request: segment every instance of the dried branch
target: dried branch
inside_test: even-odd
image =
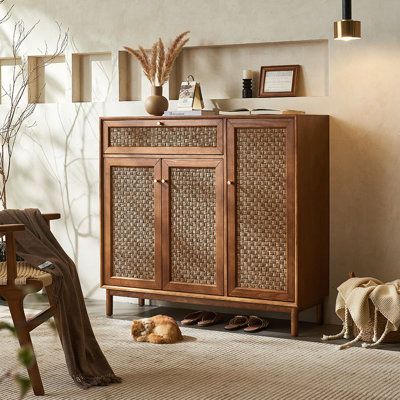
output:
[[[157,67],[158,49],[158,41],[153,44],[151,52],[150,69],[150,75],[152,84],[155,85],[155,79]]]
[[[188,42],[189,38],[185,36],[189,34],[189,30],[177,36],[177,37],[172,43],[168,50],[166,56],[163,70],[162,79],[161,79],[163,83],[168,81],[171,72],[175,62],[185,44]]]
[[[165,52],[165,47],[163,42],[160,37],[152,46],[150,59],[145,49],[139,45],[139,50],[135,50],[129,47],[124,46],[124,48],[127,52],[138,60],[146,76],[153,85],[157,84],[161,86],[168,81],[171,72],[175,62],[185,44],[190,40],[187,36],[191,31],[186,31],[177,36],[174,40],[166,53]]]
[[[157,74],[158,84],[161,85],[163,72],[163,68],[165,60],[165,49],[164,44],[161,38],[159,38],[158,43],[157,65]]]
[[[5,15],[0,18],[0,24],[4,23],[9,20],[9,19],[11,15],[12,10],[14,6],[13,4],[7,11]],[[0,0],[0,5],[4,3],[6,1],[4,0]]]
[[[37,88],[35,95],[31,95],[28,103],[24,105],[24,97],[31,85],[38,85],[38,80],[41,70],[47,65],[51,63],[64,52],[68,42],[68,32],[62,33],[61,25],[57,23],[59,31],[55,49],[51,54],[47,55],[47,43],[45,46],[45,52],[46,56],[38,58],[38,62],[29,68],[26,58],[19,57],[19,52],[26,40],[37,26],[39,21],[27,29],[22,20],[15,22],[12,37],[12,52],[14,61],[13,65],[11,82],[8,88],[3,87],[4,97],[8,98],[9,108],[2,122],[0,122],[0,201],[4,209],[7,208],[7,185],[10,175],[12,163],[12,157],[16,140],[21,131],[22,126],[27,126],[28,119],[33,113],[44,89],[44,86]]]
[[[151,82],[151,70],[150,61],[146,52],[142,46],[139,46],[139,50],[144,60],[146,67],[147,72],[148,70],[148,78]]]
[[[124,46],[124,49],[130,54],[136,58],[137,58],[140,63],[144,73],[149,80],[151,80],[150,77],[150,73],[147,61],[145,57],[144,58],[142,54],[140,51],[127,47]]]

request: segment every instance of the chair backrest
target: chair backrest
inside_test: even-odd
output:
[[[25,230],[25,226],[22,224],[5,224],[0,226],[0,236],[5,237],[5,242],[4,239],[1,243],[2,254],[0,254],[0,257],[5,257],[4,259],[0,259],[0,261],[6,262],[6,267],[7,284],[1,286],[15,287],[15,281],[17,277],[17,262],[23,261],[23,259],[17,256],[16,252],[15,243],[14,232]],[[52,213],[50,214],[42,214],[45,220],[50,228],[50,221],[61,218],[59,213]]]

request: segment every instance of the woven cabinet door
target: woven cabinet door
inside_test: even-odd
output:
[[[227,140],[227,168],[228,268],[228,295],[235,296],[290,301],[294,301],[295,263],[295,150],[294,121],[290,118],[271,118],[267,119],[249,120],[244,119],[228,121]]]
[[[112,158],[104,158],[103,216],[104,220],[103,237],[103,281],[109,285],[157,289],[161,288],[161,189],[160,185],[161,173],[161,159]]]
[[[190,159],[180,160],[162,160],[162,223],[163,235],[162,252],[163,274],[163,289],[193,293],[201,293],[223,295],[223,281],[223,243],[224,239],[223,226],[223,159],[194,160]]]

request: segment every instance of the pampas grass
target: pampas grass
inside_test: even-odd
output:
[[[145,75],[153,86],[161,86],[168,81],[174,64],[182,49],[189,39],[187,36],[191,31],[185,31],[177,36],[170,45],[167,51],[165,51],[165,45],[160,37],[152,46],[150,56],[140,45],[138,51],[129,47],[124,46],[124,48],[129,54],[137,59],[141,65]]]

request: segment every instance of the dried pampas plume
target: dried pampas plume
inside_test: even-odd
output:
[[[140,45],[138,51],[129,47],[124,46],[124,49],[132,56],[138,60],[146,76],[153,85],[161,86],[168,81],[174,64],[182,49],[189,39],[187,36],[191,31],[187,31],[182,33],[175,38],[166,53],[164,43],[160,37],[152,46],[150,56]]]

